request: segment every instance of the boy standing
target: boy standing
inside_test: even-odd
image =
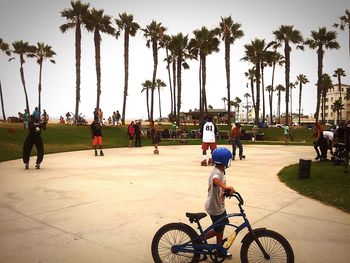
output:
[[[218,130],[216,126],[212,121],[210,117],[206,117],[204,123],[201,127],[199,131],[202,137],[202,152],[203,158],[201,164],[201,166],[205,166],[213,164],[212,163],[212,158],[211,154],[207,164],[207,151],[210,147],[211,153],[216,149],[217,145],[216,142],[216,138],[218,135]]]
[[[237,191],[231,186],[227,186],[226,184],[225,169],[230,166],[232,156],[231,152],[227,149],[223,147],[219,147],[213,151],[212,158],[213,162],[215,166],[212,171],[209,177],[208,186],[208,195],[205,204],[205,210],[210,216],[213,222],[214,223],[221,219],[226,217],[227,213],[225,207],[225,202],[224,191],[228,190],[232,193]],[[221,225],[211,230],[206,234],[206,238],[208,239],[216,236],[217,244],[222,244],[223,236],[225,225]],[[221,222],[226,223],[230,221],[226,218]]]
[[[230,136],[231,141],[232,145],[232,156],[233,154],[232,160],[235,160],[236,153],[236,149],[238,146],[239,150],[239,156],[240,160],[244,159],[245,157],[245,155],[243,155],[243,147],[240,141],[241,131],[241,127],[240,123],[235,123],[235,127],[231,129]]]
[[[92,143],[94,147],[95,155],[96,156],[98,156],[97,150],[97,146],[99,146],[100,152],[100,156],[104,156],[104,154],[102,150],[102,130],[99,120],[94,120],[90,126],[90,127],[92,134]]]

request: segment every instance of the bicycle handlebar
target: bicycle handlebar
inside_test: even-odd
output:
[[[224,192],[224,196],[229,198],[234,197],[238,200],[239,204],[242,205],[244,204],[244,201],[242,197],[239,192],[230,193],[230,190],[225,190]]]

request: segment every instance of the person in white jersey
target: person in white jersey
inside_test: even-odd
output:
[[[328,148],[330,151],[331,155],[333,155],[333,143],[334,133],[331,131],[323,131],[323,136],[327,141]]]
[[[199,131],[200,134],[202,138],[202,156],[203,158],[201,162],[201,166],[213,165],[212,164],[212,158],[211,154],[217,148],[216,139],[217,135],[218,137],[218,131],[217,127],[212,121],[211,117],[206,117],[204,122]],[[207,163],[207,151],[210,147],[211,152]]]

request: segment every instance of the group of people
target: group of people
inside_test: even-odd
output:
[[[129,142],[128,146],[129,148],[133,147],[133,143],[135,147],[141,147],[141,137],[143,133],[141,127],[141,121],[139,120],[135,120],[137,121],[132,121],[128,126],[127,130],[127,134],[129,138]]]

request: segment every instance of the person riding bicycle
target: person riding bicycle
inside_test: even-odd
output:
[[[226,217],[227,213],[225,207],[225,199],[224,194],[225,190],[232,193],[237,191],[231,186],[227,186],[226,184],[225,169],[229,167],[231,163],[232,156],[231,151],[224,147],[219,147],[214,150],[212,154],[212,160],[215,166],[211,172],[209,177],[208,188],[208,195],[205,204],[205,210],[210,216],[214,224],[215,223],[222,218]],[[216,236],[217,244],[222,245],[223,241],[223,236],[225,225],[221,225],[213,229],[215,230],[210,230],[206,235],[206,239]],[[228,222],[228,218],[222,223]],[[230,254],[227,255],[230,256]]]

